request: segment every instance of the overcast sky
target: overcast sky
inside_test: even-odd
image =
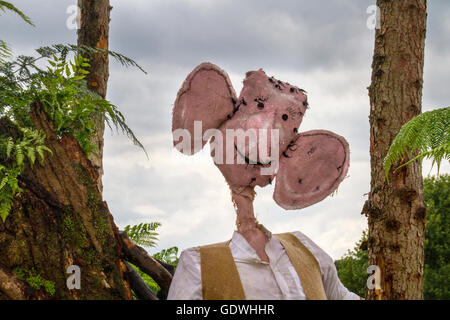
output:
[[[345,137],[350,144],[351,154],[349,177],[342,182],[336,195],[308,208],[296,211],[284,211],[272,199],[273,187],[257,188],[255,210],[258,220],[273,232],[301,231],[310,237],[334,258],[339,258],[358,241],[367,224],[366,218],[359,213],[370,189],[369,140],[369,101],[367,91],[370,81],[374,34],[367,26],[367,8],[376,1],[355,0],[302,1],[298,0],[135,0],[125,1],[111,0],[110,49],[133,58],[148,71],[146,75],[135,69],[125,69],[112,60],[108,93],[108,99],[119,107],[126,117],[128,124],[144,144],[150,156],[149,161],[143,152],[132,145],[126,138],[108,131],[105,136],[105,156],[104,195],[119,227],[142,222],[158,221],[162,223],[158,246],[150,252],[173,246],[183,248],[223,241],[230,238],[234,229],[235,215],[228,188],[223,177],[206,152],[192,157],[179,156],[173,151],[171,137],[171,111],[177,92],[187,75],[201,62],[210,61],[229,73],[237,94],[241,88],[246,71],[262,68],[270,75],[306,89],[311,108],[307,112],[299,131],[327,129]],[[14,4],[26,12],[37,26],[32,29],[12,14],[2,14],[0,20],[0,39],[6,40],[17,54],[32,54],[34,49],[44,45],[60,43],[76,43],[76,31],[67,27],[68,9],[76,0],[11,0]],[[428,5],[428,27],[426,45],[423,111],[448,106],[450,101],[450,8],[448,0],[429,0]],[[425,163],[424,175],[429,174],[430,165]],[[450,172],[448,164],[442,172]]]

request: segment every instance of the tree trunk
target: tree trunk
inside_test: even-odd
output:
[[[78,46],[87,46],[106,50],[108,49],[110,12],[111,8],[109,0],[78,0],[78,5],[80,9],[80,24],[78,32]],[[89,56],[91,67],[87,70],[91,72],[86,78],[89,89],[105,98],[107,91],[107,84],[109,76],[109,62],[108,55],[104,54],[95,54]],[[96,132],[92,140],[97,149],[90,155],[90,159],[99,174],[97,181],[100,191],[102,191],[103,159],[104,132],[105,126],[103,116],[96,123]]]
[[[19,177],[19,184],[23,191],[14,203],[12,210],[4,223],[0,221],[0,299],[131,299],[132,295],[126,276],[126,266],[122,259],[121,239],[107,206],[102,200],[101,193],[96,184],[98,174],[74,138],[67,136],[60,139],[55,135],[52,124],[42,110],[40,103],[34,103],[31,108],[34,125],[46,134],[46,144],[52,151],[53,155],[47,155],[43,165],[37,164]],[[69,290],[66,282],[69,276],[67,269],[71,265],[79,266],[81,273],[81,288]],[[0,120],[0,135],[5,134],[17,139],[21,133],[15,125],[5,118]]]
[[[166,299],[174,271],[173,267],[153,258],[142,248],[133,243],[124,232],[119,232],[97,185],[98,172],[87,158],[77,141],[72,136],[57,137],[54,132],[53,125],[43,110],[41,104],[38,102],[31,105],[31,117],[36,128],[43,131],[46,136],[45,144],[52,151],[52,155],[48,154],[43,164],[36,163],[18,178],[22,192],[15,200],[10,213],[4,223],[0,220],[0,299],[132,299],[131,288],[139,299],[153,300],[158,299]],[[0,118],[0,135],[6,135],[16,140],[21,138],[22,134],[18,127],[7,118]],[[151,291],[139,275],[125,260],[129,261],[153,278],[161,289],[156,297]],[[81,272],[81,288],[75,289],[68,287],[67,282],[70,275],[66,273],[70,266],[78,266]],[[0,163],[7,166],[11,160],[0,159]]]
[[[396,171],[394,167],[389,174],[389,185],[386,180],[383,161],[392,142],[404,123],[421,113],[425,37],[426,33],[426,0],[401,0],[395,1],[377,0],[381,15],[381,28],[376,31],[371,84],[369,88],[370,104],[370,144],[371,166],[371,190],[362,212],[368,216],[369,232],[368,240],[369,254],[369,265],[379,266],[381,273],[381,289],[369,290],[368,299],[423,299],[424,242],[425,224],[425,208],[423,199],[421,166],[417,162]]]
[[[120,235],[106,204],[102,199],[102,159],[104,119],[99,119],[93,141],[99,150],[88,160],[77,141],[72,136],[56,137],[52,123],[43,110],[39,101],[31,104],[31,117],[36,128],[46,134],[46,146],[51,149],[52,155],[47,154],[43,165],[37,163],[18,177],[22,192],[15,200],[10,213],[5,222],[0,219],[0,300],[5,299],[133,299],[131,288],[139,299],[165,299],[173,276],[171,268],[148,255],[145,250],[135,245],[124,235]],[[108,49],[108,31],[110,6],[108,0],[80,0],[81,16],[78,45]],[[88,87],[102,97],[106,96],[108,76],[108,55],[96,54],[89,57],[91,65],[87,79]],[[151,275],[161,288],[157,298],[125,259],[129,260],[142,270]],[[11,136],[15,142],[22,134],[18,127],[6,118],[0,118],[0,135]],[[81,288],[71,286],[73,275],[66,273],[71,266],[79,267]],[[0,159],[0,163],[6,165],[12,160]]]

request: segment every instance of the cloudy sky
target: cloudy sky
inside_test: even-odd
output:
[[[368,8],[375,0],[344,0],[310,1],[288,0],[273,1],[261,0],[135,0],[125,1],[111,0],[110,49],[133,58],[148,71],[146,75],[135,69],[125,69],[112,60],[108,99],[120,107],[131,127],[147,149],[150,159],[122,136],[107,132],[105,138],[105,156],[104,195],[119,227],[142,222],[158,221],[162,223],[158,246],[149,252],[173,246],[182,248],[222,241],[230,238],[234,229],[235,216],[226,182],[206,152],[191,158],[178,155],[172,150],[171,133],[171,110],[178,90],[189,72],[203,61],[213,62],[229,73],[237,94],[242,87],[242,81],[247,71],[263,68],[267,74],[307,89],[310,107],[299,131],[315,129],[332,130],[348,139],[351,150],[349,177],[342,183],[336,195],[308,208],[297,211],[283,211],[272,199],[273,187],[258,188],[255,209],[258,220],[273,232],[301,230],[336,259],[341,257],[360,237],[367,224],[366,218],[359,213],[370,189],[369,150],[369,101],[366,88],[370,83],[374,30],[367,28]],[[31,17],[36,27],[27,26],[11,13],[0,17],[0,38],[6,40],[17,54],[32,54],[34,48],[55,43],[76,43],[76,30],[71,29],[70,9],[76,0],[11,0]],[[448,106],[450,99],[450,25],[448,0],[429,0],[427,31],[423,111]],[[430,164],[425,162],[424,175],[430,172]],[[450,172],[448,164],[442,170]]]

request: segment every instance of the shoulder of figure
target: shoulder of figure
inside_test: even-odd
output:
[[[200,247],[196,246],[197,247],[192,247],[182,250],[181,255],[180,253],[179,263],[183,262],[187,263],[198,262],[200,261]]]
[[[322,269],[326,268],[330,264],[334,265],[333,259],[318,245],[316,243],[303,233],[299,231],[295,231],[290,233],[294,234],[305,246],[315,257],[319,263],[319,264]]]

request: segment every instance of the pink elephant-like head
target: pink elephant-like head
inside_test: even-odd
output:
[[[210,63],[202,63],[189,74],[178,94],[174,105],[172,128],[174,135],[174,145],[185,154],[193,154],[200,151],[209,139],[215,164],[221,171],[231,188],[252,187],[257,185],[263,187],[271,183],[276,178],[274,201],[285,209],[300,209],[321,201],[335,190],[346,175],[349,165],[349,146],[344,138],[329,131],[317,130],[301,133],[298,130],[308,106],[307,97],[304,90],[267,76],[263,70],[247,72],[239,99],[237,98],[228,75],[218,67]]]

